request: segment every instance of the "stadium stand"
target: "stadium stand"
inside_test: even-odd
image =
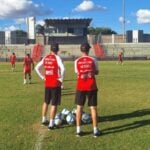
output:
[[[95,52],[95,56],[101,59],[104,58],[105,58],[105,54],[103,46],[99,43],[95,43],[97,44],[93,44],[93,47]]]
[[[103,47],[101,48],[104,48],[100,50],[104,50],[100,52],[102,56],[104,55],[106,57],[101,57],[100,59],[107,60],[116,60],[119,52],[123,52],[124,56],[124,59],[150,59],[150,43],[120,43],[116,44],[108,43],[106,44],[98,45]],[[34,45],[0,45],[0,61],[9,61],[9,57],[12,52],[16,53],[17,61],[22,61],[23,58],[26,53],[28,53],[32,54],[33,52]],[[60,48],[59,55],[64,59],[68,59],[73,60],[81,54],[80,49],[80,44],[60,44]],[[43,48],[43,52],[40,54],[42,58],[43,57],[47,54],[49,53],[50,47],[49,45],[44,45]],[[92,47],[90,53],[91,56],[97,57],[100,58],[99,57],[95,55],[95,49],[93,45],[91,43]]]

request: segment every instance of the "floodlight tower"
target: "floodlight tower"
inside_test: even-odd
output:
[[[28,34],[28,40],[29,44],[34,44],[35,42],[35,28],[36,18],[34,17],[27,17],[26,19]]]
[[[123,41],[126,42],[125,37],[125,26],[126,22],[125,17],[125,0],[122,0],[122,9],[123,23]]]

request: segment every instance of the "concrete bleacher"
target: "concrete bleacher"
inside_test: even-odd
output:
[[[124,58],[150,58],[150,43],[126,43],[110,44],[106,43],[108,44],[103,44],[103,49],[104,47],[106,57],[111,58],[117,58],[119,52],[123,52],[124,56]]]
[[[22,60],[26,53],[28,53],[32,54],[33,46],[35,45],[4,45],[6,46],[0,45],[0,61],[9,61],[9,59],[10,55],[14,52],[16,55],[18,61]],[[58,54],[63,58],[65,59],[69,59],[69,58],[73,59],[81,55],[80,49],[80,45],[78,44],[69,44],[63,45],[65,44],[61,45],[60,43],[60,50]],[[44,50],[41,57],[43,57],[48,54],[49,54],[50,50],[50,45],[45,45],[44,48]],[[93,50],[92,52],[91,50],[90,55],[94,55]]]
[[[117,58],[119,52],[122,51],[124,54],[124,58],[127,59],[142,59],[140,58],[146,59],[150,59],[150,43],[125,43],[111,44],[106,43],[102,44],[105,54],[105,58],[102,59],[106,60],[104,59],[110,59],[112,60]],[[32,50],[34,45],[0,45],[0,61],[9,61],[9,58],[12,52],[13,52],[16,54],[17,58],[18,61],[22,61],[22,60],[26,53],[28,53],[32,54]],[[81,55],[80,48],[80,44],[69,44],[63,45],[65,44],[60,44],[60,48],[59,55],[64,59],[69,59],[73,60]],[[44,49],[42,56],[43,57],[49,53],[50,51],[50,46],[45,44]],[[90,56],[95,56],[96,58],[94,49],[91,43],[91,47]]]
[[[80,48],[80,44],[71,44],[67,45],[69,44],[65,45],[64,44],[59,46],[60,50],[58,54],[65,60],[66,58],[66,60],[68,59],[71,60],[69,59],[73,60],[81,55]],[[50,46],[44,46],[44,52],[42,56],[44,56],[49,53],[50,50]],[[93,48],[92,49],[90,52],[90,55],[92,56],[96,56],[95,55]]]
[[[10,55],[14,52],[16,55],[18,61],[22,61],[21,60],[25,55],[27,53],[31,53],[31,50],[33,45],[0,45],[0,61],[9,61],[9,59]]]
[[[54,43],[59,43],[61,45],[65,45],[69,44],[69,45],[73,43],[76,44],[84,43],[87,42],[87,37],[85,36],[66,36],[64,37],[57,36],[53,37],[49,37],[48,42],[49,44]]]

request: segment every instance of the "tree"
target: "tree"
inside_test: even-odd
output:
[[[43,26],[39,24],[35,26],[37,27],[34,29],[36,29],[36,33],[40,34],[44,34],[44,26]]]
[[[16,30],[13,32],[16,32],[16,35],[22,37],[23,36],[27,36],[27,32],[26,32],[22,30]]]
[[[105,35],[117,34],[118,33],[114,31],[109,28],[95,27],[97,28],[91,27],[89,27],[88,30],[89,34],[96,35],[102,34]]]

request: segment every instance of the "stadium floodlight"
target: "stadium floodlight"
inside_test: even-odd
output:
[[[125,43],[125,26],[126,22],[125,17],[125,0],[122,0],[122,10],[123,22],[122,21],[123,27],[123,40]]]

